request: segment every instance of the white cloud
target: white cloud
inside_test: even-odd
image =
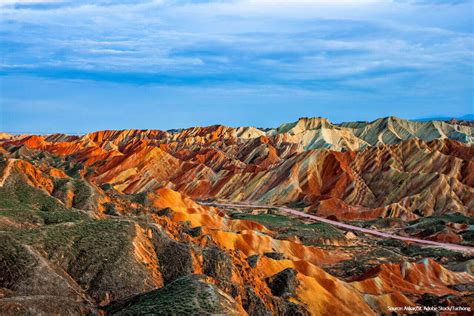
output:
[[[1,0],[0,2],[0,6],[20,5],[35,4],[43,4],[58,3],[62,3],[65,1],[63,0]]]
[[[335,0],[331,1],[287,0],[247,0],[199,2],[158,0],[134,2],[122,1],[74,2],[45,9],[9,7],[3,11],[0,27],[4,28],[3,42],[22,45],[18,52],[5,54],[4,68],[16,68],[12,65],[23,65],[27,67],[134,73],[151,73],[182,78],[189,76],[232,79],[271,83],[275,81],[280,82],[322,80],[345,80],[352,77],[381,76],[398,80],[397,67],[402,71],[427,74],[442,67],[448,71],[452,67],[464,67],[469,62],[472,34],[444,28],[439,22],[447,19],[438,18],[420,23],[411,16],[420,9],[414,3],[374,0]],[[457,8],[438,13],[440,18],[449,13],[454,18]],[[373,80],[361,78],[361,82],[377,82]],[[30,0],[37,3],[46,1]]]

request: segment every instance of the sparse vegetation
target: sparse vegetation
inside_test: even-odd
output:
[[[11,185],[0,188],[0,216],[4,216],[16,222],[25,223],[36,224],[40,223],[51,224],[81,220],[88,216],[77,210],[67,208],[60,202],[54,198],[48,195],[44,191],[32,187],[17,179]]]
[[[28,277],[31,272],[32,268],[36,265],[36,261],[27,252],[25,248],[10,236],[3,233],[0,237],[0,288],[14,289],[18,283]]]
[[[119,215],[116,210],[115,206],[116,205],[110,202],[106,202],[108,203],[104,203],[104,205],[103,205],[105,209],[104,213],[107,215],[114,216],[119,216]]]
[[[420,218],[416,220],[409,223],[410,226],[415,226],[418,228],[426,228],[435,225],[442,224],[444,225],[449,222],[456,223],[462,223],[472,225],[474,225],[474,218],[465,216],[459,213],[454,213],[452,214],[446,214],[426,217]]]
[[[87,184],[85,180],[77,180],[75,181],[74,182],[74,196],[73,205],[78,208],[84,209],[88,209],[88,202],[92,194],[92,190],[89,184]]]
[[[287,216],[278,215],[270,214],[260,214],[256,215],[241,213],[235,213],[231,216],[236,219],[248,220],[258,222],[270,228],[275,228],[286,227],[291,226],[295,224],[297,220],[295,220]]]
[[[424,258],[428,257],[437,260],[444,258],[448,258],[453,261],[460,261],[469,259],[462,253],[453,251],[437,247],[433,247],[421,246],[413,244],[412,245],[408,245],[403,242],[398,240],[388,239],[382,239],[375,243],[379,246],[391,248],[403,255],[409,257],[416,259]]]
[[[225,306],[220,305],[222,298],[217,289],[214,285],[204,283],[200,280],[200,276],[194,275],[180,278],[163,288],[140,295],[121,302],[116,302],[107,307],[106,311],[114,315],[154,314],[167,315],[208,315],[225,312]]]
[[[80,178],[80,170],[82,169],[79,164],[76,164],[68,168],[66,168],[66,171],[65,171],[68,176],[74,178]]]
[[[134,202],[140,204],[144,206],[148,206],[148,199],[147,197],[148,193],[144,191],[145,192],[142,192],[131,195],[131,199],[133,203]]]
[[[325,223],[306,223],[299,219],[282,215],[268,214],[262,214],[254,215],[242,213],[234,213],[232,218],[254,221],[262,224],[270,229],[279,231],[277,238],[285,239],[293,235],[300,237],[313,244],[320,239],[343,239],[344,237],[343,233],[335,227]]]

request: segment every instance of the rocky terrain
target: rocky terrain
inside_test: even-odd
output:
[[[392,312],[395,307],[449,306],[465,308],[454,313],[469,315],[474,306],[473,252],[452,250],[379,237],[289,215],[272,206],[286,206],[325,218],[396,235],[472,247],[474,218],[474,126],[465,122],[415,122],[389,117],[370,122],[333,123],[321,118],[306,118],[275,128],[209,126],[170,131],[150,130],[101,131],[83,135],[0,135],[0,314],[135,314],[139,312],[163,314],[296,315],[373,315]],[[252,203],[269,206],[241,208],[232,207],[232,203]]]

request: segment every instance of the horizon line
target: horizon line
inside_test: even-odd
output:
[[[280,127],[284,124],[288,124],[297,122],[302,119],[313,118],[319,118],[324,119],[335,125],[338,125],[346,123],[354,123],[358,122],[365,123],[371,123],[381,119],[391,118],[395,118],[407,121],[422,122],[433,122],[438,121],[443,122],[451,120],[470,121],[474,121],[474,113],[469,113],[455,117],[445,116],[441,115],[437,116],[417,118],[404,118],[392,115],[384,116],[371,120],[353,120],[334,122],[325,117],[319,116],[302,116],[295,120],[294,121],[284,122],[277,126],[271,127],[264,127],[262,126],[258,127],[254,125],[243,125],[235,126],[217,123],[208,125],[197,125],[186,127],[181,127],[168,129],[150,128],[137,128],[101,129],[85,131],[66,131],[45,133],[28,131],[12,131],[0,130],[0,133],[10,134],[15,136],[26,135],[52,135],[61,134],[71,136],[82,136],[91,133],[103,131],[139,130],[143,131],[150,130],[156,130],[166,132],[189,129],[191,128],[202,127],[221,126],[233,128],[248,127],[253,127],[259,129],[276,129]]]

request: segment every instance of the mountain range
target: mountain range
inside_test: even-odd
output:
[[[468,120],[436,121],[410,121],[390,116],[370,122],[349,122],[334,124],[324,118],[305,118],[273,128],[210,126],[167,131],[155,130],[108,130],[79,135],[11,135],[0,132],[0,256],[0,313],[134,314],[141,313],[183,314],[290,315],[371,315],[391,312],[390,307],[455,306],[474,308],[473,251],[461,252],[377,237],[282,213],[275,207],[286,206],[316,216],[388,233],[472,248],[474,217],[474,125]]]

